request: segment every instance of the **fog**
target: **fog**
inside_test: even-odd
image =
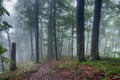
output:
[[[3,0],[3,5],[6,9],[9,12],[10,16],[6,15],[1,16],[1,21],[6,21],[13,27],[11,28],[0,32],[0,39],[1,37],[0,44],[2,44],[8,51],[2,55],[10,59],[11,48],[12,42],[16,43],[16,56],[17,64],[21,64],[31,62],[35,62],[37,57],[37,55],[36,57],[37,51],[36,49],[39,45],[39,55],[40,61],[45,60],[49,58],[55,59],[56,57],[56,51],[59,58],[66,57],[77,57],[77,52],[76,21],[76,1],[72,0],[66,0],[65,2],[66,4],[62,3],[62,1],[58,1],[56,11],[56,15],[54,12],[53,3],[55,3],[49,0],[45,0],[39,1],[39,5],[33,0]],[[102,11],[100,27],[99,48],[99,50],[100,56],[105,57],[103,56],[119,58],[120,56],[119,51],[120,53],[120,22],[119,24],[120,17],[118,5],[120,4],[120,0],[112,0],[108,1],[104,0],[103,3],[102,8],[103,6]],[[90,56],[91,50],[91,41],[93,21],[93,13],[94,8],[93,1],[88,0],[88,2],[86,2],[87,6],[85,6],[85,54],[86,56]],[[39,35],[37,37],[37,30]],[[56,24],[54,23],[56,20]],[[36,26],[38,25],[38,29]],[[53,18],[56,17],[55,19]],[[37,43],[35,42],[38,41]],[[7,65],[9,64],[4,64]]]

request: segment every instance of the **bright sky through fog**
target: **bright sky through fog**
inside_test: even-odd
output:
[[[17,1],[18,0],[7,0],[9,1],[5,0],[4,3],[5,8],[9,11],[8,12],[12,13],[14,9],[14,6]]]
[[[4,6],[11,15],[14,11],[14,7],[17,1],[18,0],[4,0],[3,4]],[[2,36],[3,34],[6,39],[7,39],[7,37],[6,33],[2,33]],[[13,28],[9,30],[9,32],[13,32],[15,30]],[[9,18],[10,18],[10,17],[9,16]]]

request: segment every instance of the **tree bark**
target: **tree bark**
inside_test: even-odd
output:
[[[102,0],[95,0],[94,14],[93,27],[92,33],[92,37],[91,50],[91,54],[92,60],[99,60],[100,59],[99,54],[99,49],[98,44],[99,46],[99,28],[100,22],[101,12]]]
[[[58,56],[57,47],[57,43],[56,30],[56,0],[54,0],[54,14],[53,18],[54,24],[53,23],[54,29],[54,35],[55,47],[55,52],[56,60],[58,60]]]
[[[70,46],[71,48],[70,44],[71,42],[69,38],[67,45],[67,56],[70,56],[71,51],[70,53]]]
[[[43,45],[42,47],[43,39],[42,41],[43,37],[43,30],[42,32],[43,27],[42,20],[40,18],[41,23],[40,34],[41,34],[40,37],[40,42],[41,48],[40,46],[41,50],[41,53],[40,51],[41,55],[41,59],[43,59],[43,51],[42,53]]]
[[[16,43],[12,43],[12,45],[11,56],[11,60],[14,62],[12,62],[10,67],[10,71],[15,71],[17,69],[16,62]]]
[[[88,30],[87,34],[87,38],[86,47],[86,56],[88,54],[89,48],[89,44],[90,34]]]
[[[50,12],[49,16],[48,29],[48,44],[47,57],[48,60],[54,59],[53,58],[54,55],[53,54],[53,29],[52,25],[53,27],[52,23],[53,19],[52,21],[52,16],[53,4],[52,0],[51,0],[50,5]]]
[[[32,29],[30,25],[30,31],[29,29],[30,33],[29,31],[30,35],[30,39],[31,49],[31,60],[33,61],[34,60],[34,56],[33,45],[33,40],[32,33]]]
[[[84,0],[77,0],[77,13],[76,11],[77,19],[77,50],[78,60],[80,61],[84,61],[85,60],[84,51],[84,30],[85,32],[84,25],[84,4],[85,4]]]
[[[39,4],[38,0],[35,0],[35,22],[36,20],[35,24],[36,23],[35,27],[36,25],[35,34],[35,38],[36,42],[35,40],[36,48],[36,63],[39,63],[39,20],[38,22],[39,17],[38,10],[39,6],[38,8]]]
[[[60,47],[61,45],[60,54],[60,59],[62,57],[63,47],[63,40],[64,42],[63,37],[63,33],[64,35],[63,31],[63,27],[62,26],[61,33],[61,42]]]
[[[74,25],[72,25],[72,29],[71,33],[72,31],[72,36],[71,47],[71,53],[72,55],[71,54],[73,60],[73,49],[74,37],[73,39],[74,35]]]
[[[1,59],[1,60],[2,72],[4,72],[4,64],[3,60],[2,56],[3,58],[2,54],[0,55]]]

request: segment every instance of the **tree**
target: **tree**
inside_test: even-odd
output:
[[[9,12],[4,8],[4,6],[2,5],[2,2],[3,0],[0,1],[0,31],[6,31],[7,35],[9,37],[8,40],[9,41],[9,55],[10,55],[10,51],[11,51],[11,46],[10,46],[10,37],[9,37],[9,33],[8,30],[9,30],[9,28],[12,28],[12,26],[10,24],[8,24],[8,22],[5,21],[1,21],[1,16],[4,16],[5,14],[7,15],[10,16]],[[0,44],[0,57],[1,57],[1,61],[2,61],[2,69],[4,73],[4,63],[3,62],[6,62],[7,63],[9,62],[11,63],[11,60],[7,58],[2,56],[2,54],[8,50],[6,49],[4,47],[2,47],[2,45]],[[10,57],[10,56],[9,56]],[[7,62],[6,61],[7,61]]]
[[[54,0],[50,0],[49,5],[50,5],[49,8],[49,12],[48,27],[48,55],[47,55],[49,59],[51,56],[51,59],[56,58],[57,58],[56,55],[57,55],[59,59],[62,53],[63,52],[64,52],[62,47],[63,47],[64,44],[62,43],[67,40],[64,36],[68,36],[69,33],[70,36],[68,37],[72,36],[70,35],[71,25],[73,25],[74,20],[73,19],[73,13],[71,9],[73,9],[72,2],[72,0],[64,0],[66,1],[62,0],[56,0],[54,3]],[[54,10],[56,7],[56,11]],[[54,25],[56,26],[54,29]],[[54,23],[55,20],[55,25]],[[56,40],[55,38],[56,36]],[[54,15],[55,14],[57,15]],[[56,46],[58,47],[55,47]]]
[[[39,4],[38,0],[35,0],[35,19],[36,23],[35,21],[36,25],[35,34],[35,38],[36,42],[35,40],[36,48],[36,63],[39,63],[39,20],[38,22],[39,17],[38,13],[39,7],[38,9],[39,5],[38,2]]]
[[[17,69],[16,62],[16,43],[12,43],[12,44],[11,57],[12,62],[13,61],[10,66],[10,70],[13,71],[15,71]]]
[[[21,35],[26,33],[27,31],[27,35],[30,35],[26,37],[28,39],[22,38],[26,41],[28,42],[23,42],[25,45],[29,45],[31,48],[30,50],[32,51],[25,50],[27,51],[32,54],[30,56],[32,61],[36,60],[35,59],[35,54],[34,50],[35,52],[34,48],[35,50],[35,46],[36,42],[34,45],[35,36],[36,30],[35,32],[36,28],[36,21],[35,16],[36,18],[36,11],[35,13],[36,7],[35,9],[36,4],[35,6],[35,1],[31,0],[21,0],[23,1],[19,0],[17,2],[17,3],[16,7],[15,7],[17,11],[17,17],[16,15],[17,20],[16,24],[17,23],[16,29],[17,28],[16,30],[19,32],[17,32],[18,36],[17,35],[18,39],[17,37],[17,43],[19,46],[16,46],[20,48],[19,49],[17,48],[17,53],[21,52],[19,50],[24,48],[19,47],[21,46],[19,45],[23,40],[22,41],[20,40],[19,39],[19,38]],[[24,31],[25,32],[21,32],[21,30],[19,29],[23,29]],[[39,8],[44,5],[44,4],[40,6],[38,6]],[[22,58],[21,56],[23,55],[19,55],[20,58]],[[38,21],[42,23],[40,20]],[[42,35],[40,32],[42,31],[38,32]],[[38,10],[40,11],[42,9]],[[40,12],[38,12],[39,15]],[[29,49],[29,47],[26,48]],[[42,41],[41,39],[40,42]],[[40,2],[41,4],[41,1]]]
[[[58,55],[57,48],[57,44],[56,31],[56,0],[54,0],[54,13],[52,14],[54,14],[53,18],[55,19],[53,19],[54,23],[53,21],[54,31],[54,36],[55,48],[55,52],[56,60],[58,60]]]
[[[0,44],[0,54],[2,65],[2,70],[4,73],[4,63],[2,62],[4,62],[3,58],[5,58],[1,55],[3,54],[8,50],[6,49]]]
[[[84,0],[77,0],[77,10],[76,14],[77,18],[77,50],[78,60],[80,61],[84,61],[85,60],[84,53],[84,29],[85,31],[84,26],[84,4],[85,4]]]
[[[54,57],[53,52],[53,27],[52,20],[53,22],[52,16],[53,12],[52,14],[53,6],[53,0],[51,0],[50,3],[49,17],[48,24],[48,28],[47,26],[48,32],[48,44],[47,57],[48,61],[49,60],[53,59],[53,55]]]
[[[99,29],[100,25],[99,27],[100,23],[101,12],[102,0],[95,0],[94,14],[93,27],[92,33],[92,37],[91,50],[91,54],[92,60],[99,60],[100,59],[99,54],[99,46],[98,48],[99,42]]]

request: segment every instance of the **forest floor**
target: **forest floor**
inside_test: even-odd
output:
[[[16,77],[10,77],[9,75],[9,78],[3,79],[0,77],[0,80],[120,80],[120,60],[116,59],[107,59],[99,61],[92,61],[82,62],[82,63],[68,59],[64,58],[66,59],[63,59],[59,61],[51,61],[40,64],[38,64],[34,66],[32,66],[30,70],[26,71],[23,73],[21,74],[23,75],[19,75]]]
[[[72,66],[71,63],[70,63],[66,61],[63,61],[59,62],[47,62],[43,64],[40,66],[38,66],[36,70],[31,72],[28,74],[27,73],[23,79],[24,80],[100,80],[104,77],[104,73],[101,71],[92,66],[88,65],[79,65],[75,67]],[[64,63],[66,64],[63,64]],[[68,66],[70,67],[67,67]]]

